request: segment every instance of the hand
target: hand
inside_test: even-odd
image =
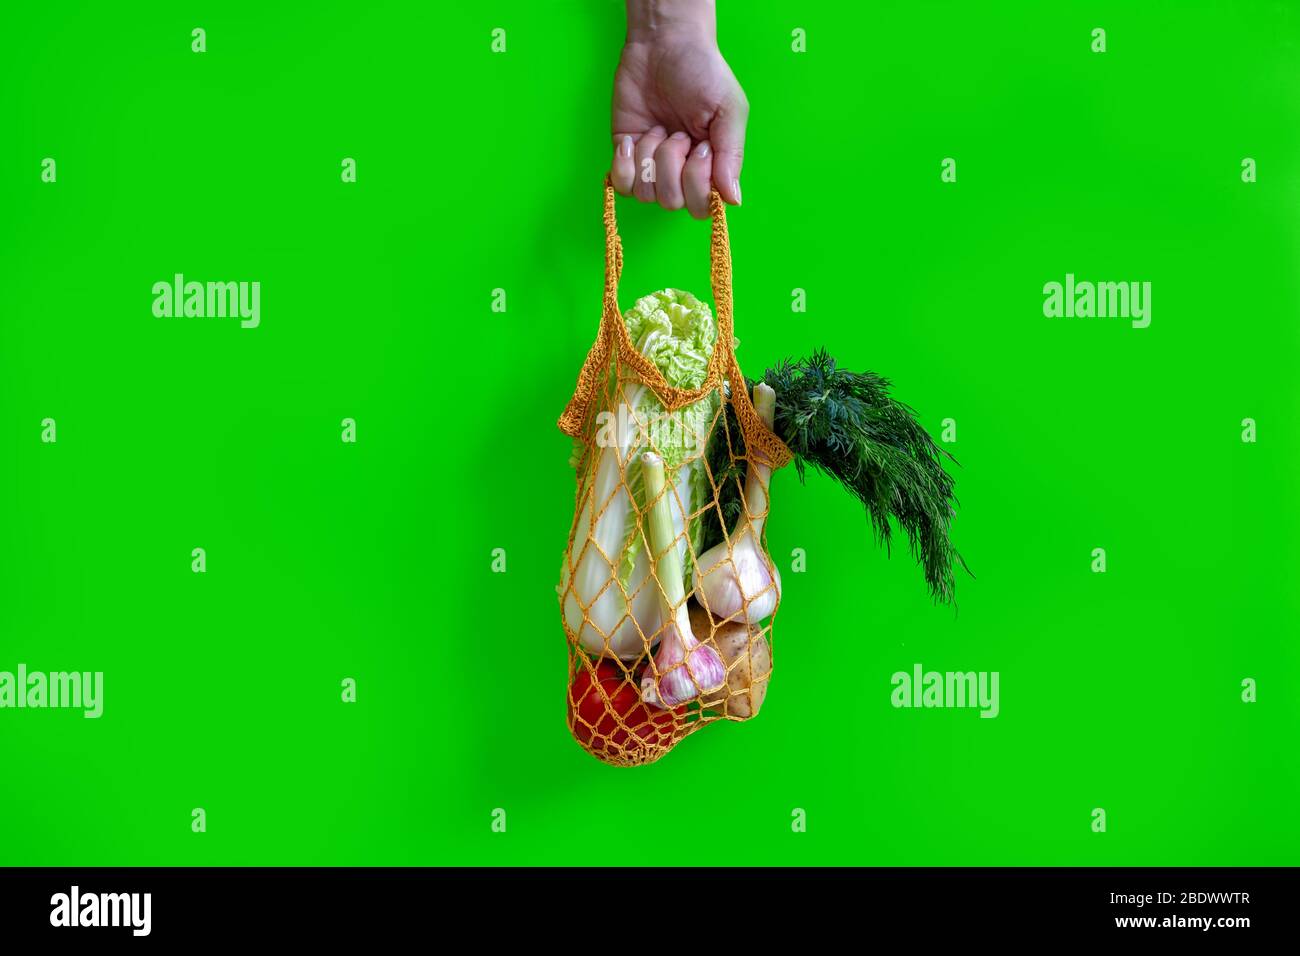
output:
[[[749,103],[717,46],[712,3],[705,0],[628,0],[629,32],[615,77],[612,118],[614,149],[611,176],[616,191],[673,210],[687,207],[696,218],[707,218],[710,189],[715,185],[724,200],[737,206],[742,201],[739,181]]]

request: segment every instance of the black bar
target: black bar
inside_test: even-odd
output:
[[[1164,942],[1206,938],[1229,945],[1254,933],[1295,936],[1290,921],[1297,884],[1295,868],[844,868],[840,869],[324,868],[34,868],[0,870],[0,923],[7,941],[30,936],[50,942],[75,933],[79,945],[145,936],[144,895],[148,893],[148,938],[173,942],[320,941],[404,939],[413,935],[474,932],[481,943],[516,938],[531,945],[554,933],[578,950],[603,951],[623,946],[661,949],[679,919],[699,920],[697,947],[758,944],[777,931],[802,932],[810,943],[828,944],[827,933],[913,935],[928,939],[1066,941],[1100,936]],[[115,926],[51,925],[101,919]]]

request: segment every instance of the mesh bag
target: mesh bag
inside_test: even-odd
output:
[[[617,303],[623,249],[617,232],[614,189],[606,179],[604,206],[606,241],[604,303],[598,335],[580,371],[575,392],[558,423],[561,430],[575,439],[576,501],[559,591],[569,656],[568,725],[576,740],[592,755],[614,765],[633,766],[656,761],[687,736],[713,721],[749,719],[761,705],[772,669],[771,628],[779,599],[779,575],[767,552],[764,532],[770,473],[790,461],[791,451],[771,432],[772,392],[760,384],[752,400],[734,354],[731,266],[724,204],[715,190],[711,197],[711,282],[716,310],[716,336],[695,387],[674,387],[657,364],[633,343]],[[723,488],[735,483],[727,499],[741,502],[739,513],[724,514]]]

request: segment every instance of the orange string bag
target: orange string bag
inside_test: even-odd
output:
[[[717,324],[705,304],[686,293],[667,290],[640,299],[624,320],[617,299],[623,249],[617,230],[614,189],[606,179],[604,216],[606,237],[604,300],[598,335],[580,371],[574,395],[559,420],[560,430],[575,439],[576,501],[558,593],[568,648],[567,722],[575,738],[591,755],[616,766],[632,766],[655,762],[689,734],[720,719],[745,720],[759,712],[772,671],[771,628],[779,602],[780,578],[765,546],[770,474],[791,460],[790,450],[772,431],[775,395],[761,383],[751,398],[735,356],[730,253],[724,204],[715,190],[711,196],[711,281]],[[744,512],[724,516],[719,492],[734,481]],[[635,342],[628,326],[635,321],[638,335]]]

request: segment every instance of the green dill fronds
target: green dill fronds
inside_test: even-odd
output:
[[[889,550],[895,525],[903,531],[936,602],[951,603],[954,598],[954,566],[970,571],[949,538],[954,508],[953,480],[943,467],[943,459],[955,462],[918,422],[912,409],[889,395],[890,383],[875,373],[844,370],[824,349],[801,361],[786,360],[766,372],[763,380],[776,392],[775,430],[794,454],[795,469],[803,482],[809,466],[833,477],[863,504],[878,541]],[[704,547],[722,538],[722,521],[730,529],[741,513],[740,489],[744,481],[743,465],[732,460],[725,439],[717,439],[710,448],[710,466],[719,489],[720,514],[712,512]],[[728,436],[734,448],[743,445],[738,424],[728,404]]]

